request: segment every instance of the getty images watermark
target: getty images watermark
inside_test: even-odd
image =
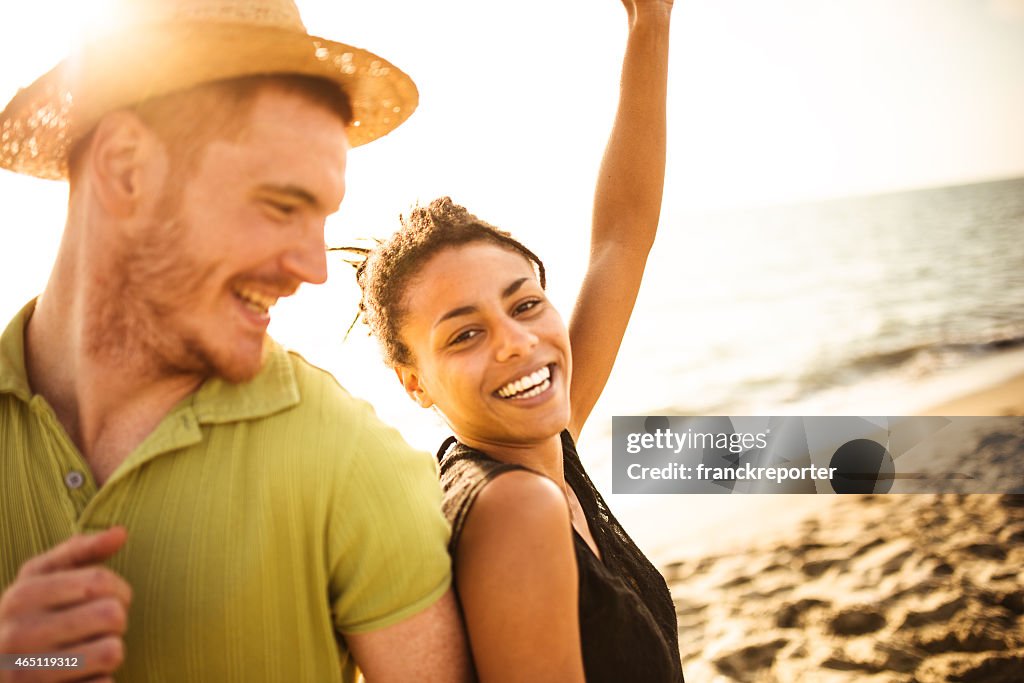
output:
[[[638,416],[613,418],[613,493],[1024,493],[1024,419],[1015,417],[718,417]]]

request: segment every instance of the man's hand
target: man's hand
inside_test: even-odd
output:
[[[124,579],[100,564],[119,550],[126,540],[126,530],[121,527],[114,527],[101,533],[75,536],[24,563],[15,580],[0,596],[0,653],[34,655],[78,655],[83,659],[84,669],[0,671],[0,683],[61,681],[86,678],[106,682],[124,659],[123,641],[131,595],[131,588]]]

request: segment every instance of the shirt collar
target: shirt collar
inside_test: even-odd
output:
[[[219,378],[208,379],[193,396],[192,408],[200,424],[218,424],[260,418],[288,409],[299,403],[300,395],[292,363],[288,351],[267,336],[264,364],[257,376],[247,382],[235,383]]]
[[[300,397],[292,363],[286,350],[268,337],[263,367],[254,379],[240,383],[232,383],[220,378],[210,378],[193,394],[191,402],[194,413],[199,423],[213,424],[241,421],[263,417],[289,408],[299,403]],[[25,329],[37,303],[34,298],[13,318],[0,338],[0,394],[11,393],[24,402],[31,401],[32,392],[28,382],[25,358]]]

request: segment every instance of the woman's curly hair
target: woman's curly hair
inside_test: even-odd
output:
[[[359,313],[381,345],[385,362],[392,367],[413,362],[411,351],[401,338],[400,332],[406,312],[402,306],[407,284],[429,258],[444,249],[476,242],[490,242],[522,255],[534,265],[541,288],[546,286],[545,268],[539,257],[509,234],[481,220],[447,197],[432,200],[427,206],[415,206],[408,216],[400,216],[401,228],[388,239],[380,242],[375,248],[343,247],[338,249],[364,258],[349,262],[356,266],[356,279],[361,291]]]

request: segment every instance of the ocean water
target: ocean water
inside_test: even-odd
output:
[[[808,398],[886,377],[913,380],[1024,345],[1024,178],[1020,179],[728,213],[689,216],[662,227],[611,388],[634,403],[632,414],[746,414],[808,403]]]

